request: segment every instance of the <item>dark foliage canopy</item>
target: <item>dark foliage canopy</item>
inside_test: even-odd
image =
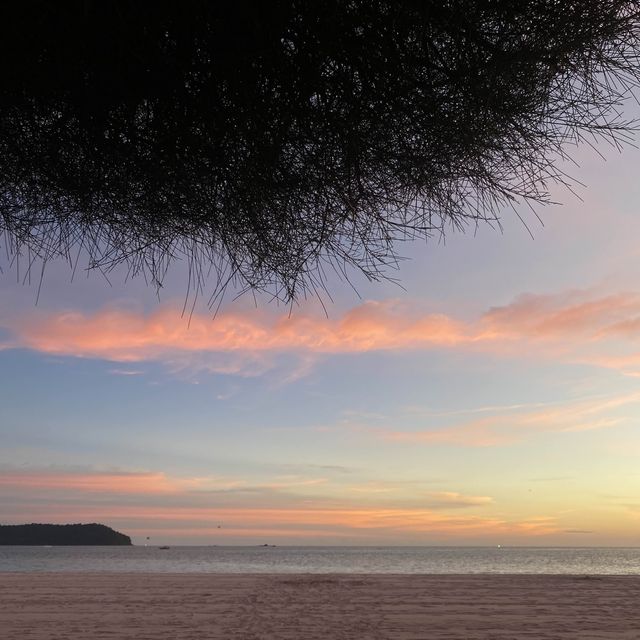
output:
[[[505,204],[546,201],[550,182],[565,180],[557,164],[568,144],[604,137],[618,145],[630,129],[620,114],[621,102],[640,80],[639,2],[618,0],[273,0],[269,2],[230,1],[22,0],[0,6],[0,227],[9,263],[21,256],[30,263],[63,255],[72,262],[79,249],[89,256],[89,266],[108,270],[122,263],[159,285],[172,259],[186,259],[197,287],[209,278],[219,294],[230,281],[246,289],[265,290],[286,301],[323,288],[328,269],[348,276],[354,267],[373,279],[384,276],[395,261],[398,241],[492,220]]]

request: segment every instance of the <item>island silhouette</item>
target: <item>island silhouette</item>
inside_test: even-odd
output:
[[[105,525],[96,523],[86,524],[37,524],[33,523],[20,525],[0,525],[0,545],[95,545],[132,545],[131,538]]]

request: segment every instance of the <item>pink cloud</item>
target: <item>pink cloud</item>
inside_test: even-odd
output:
[[[222,314],[214,318],[195,314],[188,324],[177,309],[163,308],[147,316],[126,311],[106,310],[91,315],[74,312],[42,315],[10,324],[9,328],[14,337],[14,344],[48,353],[102,358],[124,362],[158,358],[163,354],[174,352],[198,352],[207,351],[240,352],[305,351],[318,353],[359,352],[374,350],[411,348],[417,344],[422,346],[454,345],[469,339],[464,333],[464,327],[448,317],[435,314],[412,319],[393,312],[388,304],[369,302],[347,313],[338,322],[304,315],[272,319],[261,315]]]
[[[628,293],[602,296],[593,298],[586,292],[567,292],[556,295],[522,295],[509,305],[490,309],[481,320],[489,331],[496,330],[500,335],[526,336],[547,338],[583,335],[594,337],[619,321],[640,314],[640,295],[633,293]]]
[[[585,399],[554,406],[549,406],[532,410],[516,410],[462,422],[452,426],[429,430],[409,431],[388,431],[380,430],[376,433],[386,440],[401,442],[433,443],[483,447],[513,443],[543,433],[558,433],[583,431],[615,427],[625,419],[615,415],[615,410],[628,405],[640,403],[640,392],[612,397]]]
[[[77,312],[42,313],[3,322],[9,336],[6,346],[28,348],[50,354],[97,358],[117,362],[164,361],[177,371],[193,368],[227,374],[259,375],[271,369],[277,354],[295,354],[303,364],[295,366],[294,379],[306,373],[320,354],[443,349],[460,349],[510,355],[557,358],[615,368],[632,373],[640,366],[640,350],[629,356],[629,348],[640,339],[640,293],[624,293],[600,296],[586,290],[552,295],[524,295],[505,306],[493,308],[471,321],[436,313],[422,313],[393,301],[364,303],[334,320],[300,313],[277,318],[260,311],[223,313],[214,318],[196,313],[188,323],[176,308],[163,307],[150,314],[108,308],[91,314]]]
[[[61,489],[76,492],[89,493],[165,495],[179,493],[189,489],[197,488],[200,483],[197,479],[185,479],[169,478],[163,473],[103,473],[97,472],[87,473],[41,472],[8,472],[0,473],[0,488],[7,487],[12,489],[29,490],[44,490]]]
[[[171,476],[161,472],[114,472],[34,469],[30,470],[0,469],[0,490],[7,489],[26,500],[52,492],[58,497],[62,495],[80,498],[85,494],[107,494],[119,500],[123,493],[138,498],[143,505],[146,497],[180,497],[180,504],[197,508],[209,503],[213,494],[217,494],[218,504],[223,493],[238,505],[241,500],[246,504],[257,500],[263,504],[268,495],[273,504],[294,503],[303,508],[310,496],[324,505],[343,508],[355,504],[348,496],[349,492],[359,493],[357,504],[361,506],[363,497],[373,497],[376,505],[415,507],[419,506],[434,510],[453,508],[485,506],[492,503],[492,497],[467,495],[452,491],[420,491],[415,485],[407,495],[406,485],[393,481],[378,480],[360,485],[346,486],[342,477],[337,484],[330,477],[298,474],[277,475],[261,481],[252,481],[236,477],[187,477]],[[384,493],[393,494],[387,504]]]

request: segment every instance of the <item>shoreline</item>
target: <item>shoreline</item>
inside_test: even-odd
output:
[[[120,577],[150,576],[201,577],[206,576],[228,578],[242,577],[259,578],[288,578],[293,576],[315,578],[369,578],[373,579],[396,578],[400,579],[409,578],[459,579],[466,578],[545,578],[592,579],[620,578],[640,580],[640,566],[637,573],[584,573],[498,572],[453,573],[449,572],[416,572],[412,573],[392,572],[380,572],[292,571],[219,571],[205,570],[175,571],[153,570],[148,571],[106,570],[79,571],[73,570],[56,570],[18,569],[4,570],[0,567],[0,583],[4,577],[32,575],[52,577],[56,576],[99,577],[103,576]]]
[[[538,640],[565,639],[630,639],[640,637],[640,576],[627,575],[509,574],[381,574],[253,573],[140,573],[106,572],[92,573],[0,572],[0,628],[11,638],[80,640],[85,639],[140,640],[161,638],[211,640],[237,637],[255,640],[335,640],[407,640],[456,638],[474,640],[534,638]]]

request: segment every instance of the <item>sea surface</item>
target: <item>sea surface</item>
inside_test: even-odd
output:
[[[456,547],[304,547],[176,546],[166,549],[150,546],[54,547],[0,546],[0,572],[143,572],[166,573],[284,573],[451,574],[525,574],[640,575],[640,548]]]

